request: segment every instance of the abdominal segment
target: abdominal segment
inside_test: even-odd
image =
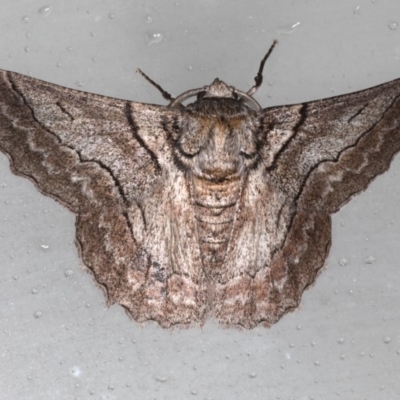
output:
[[[231,236],[237,209],[237,204],[241,194],[242,181],[242,177],[236,176],[231,179],[220,182],[214,182],[206,179],[193,176],[193,187],[194,211],[196,222],[203,267],[208,280],[217,278],[219,274],[224,261]]]

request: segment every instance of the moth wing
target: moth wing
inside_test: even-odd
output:
[[[335,212],[354,195],[365,189],[374,177],[387,170],[393,157],[400,149],[400,79],[373,88],[341,96],[301,104],[269,108],[261,111],[260,124],[266,143],[263,150],[261,167],[250,172],[241,211],[243,217],[239,218],[232,248],[238,249],[231,254],[228,263],[237,274],[221,284],[217,293],[217,317],[224,323],[241,325],[249,328],[261,323],[268,325],[275,323],[283,314],[297,307],[304,289],[313,283],[328,254],[331,241],[331,213]]]
[[[363,190],[373,178],[387,170],[393,157],[400,150],[400,79],[368,89],[349,94],[297,105],[278,107],[263,110],[262,122],[271,128],[265,133],[273,140],[283,132],[289,132],[286,140],[280,144],[279,150],[275,153],[273,162],[267,169],[267,175],[278,184],[287,195],[294,201],[307,204],[319,211],[330,213],[335,212],[355,194]],[[285,121],[286,114],[292,115],[291,120]]]
[[[166,107],[134,103],[69,89],[11,72],[0,71],[0,149],[10,156],[13,172],[30,178],[43,193],[54,198],[77,214],[77,241],[85,267],[92,271],[98,283],[105,289],[110,303],[118,301],[138,320],[156,319],[163,326],[201,321],[203,309],[198,291],[201,278],[196,252],[190,257],[183,257],[183,249],[196,247],[189,197],[184,178],[171,161],[171,154],[163,123],[174,117],[176,112]],[[196,284],[186,278],[188,270],[197,280]],[[177,195],[182,203],[173,202]]]

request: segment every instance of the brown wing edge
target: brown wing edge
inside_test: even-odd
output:
[[[57,136],[43,127],[35,119],[33,113],[13,86],[12,79],[21,75],[2,71],[0,77],[1,108],[0,119],[0,150],[8,156],[11,170],[14,174],[30,179],[41,193],[52,198],[77,215],[76,225],[78,249],[86,270],[90,272],[105,293],[109,304],[120,301],[121,290],[125,285],[123,277],[127,264],[115,263],[113,257],[117,259],[123,245],[126,258],[133,257],[135,245],[127,219],[123,217],[126,212],[122,201],[109,174],[96,163],[82,161],[74,150],[66,146],[62,146]],[[107,245],[112,245],[112,252],[104,246],[98,246],[98,237],[104,237],[105,232],[109,237]],[[102,221],[102,227],[98,224],[92,221]],[[36,79],[30,78],[34,84]],[[108,267],[113,264],[113,268]]]
[[[397,80],[363,91],[350,94],[350,96],[359,95],[368,95],[371,90],[379,92],[384,96],[385,88],[395,88],[398,93],[384,111],[381,118],[369,129],[362,134],[355,144],[340,152],[336,160],[321,162],[309,174],[299,194],[297,201],[297,210],[291,224],[285,244],[281,251],[276,254],[271,267],[271,282],[272,286],[280,289],[273,291],[275,296],[270,295],[268,303],[280,305],[274,310],[264,314],[266,326],[276,322],[286,313],[292,311],[299,305],[303,291],[314,283],[319,271],[323,268],[325,260],[329,253],[331,242],[331,214],[336,212],[354,196],[365,190],[375,177],[387,171],[393,158],[400,150],[400,79]],[[332,99],[346,99],[347,94]]]
[[[37,95],[45,96],[48,91],[56,93],[63,92],[68,96],[68,101],[74,101],[74,96],[80,97],[78,104],[84,105],[86,97],[91,100],[102,100],[100,96],[65,88],[18,74],[0,71],[0,102],[2,106],[0,117],[0,150],[9,156],[12,173],[30,179],[41,193],[52,198],[76,214],[76,244],[85,270],[93,276],[96,284],[104,292],[109,306],[114,303],[118,303],[124,308],[128,315],[138,322],[155,321],[164,328],[170,328],[174,326],[187,327],[204,323],[204,318],[192,320],[178,321],[171,316],[176,313],[172,310],[167,310],[165,315],[150,312],[143,307],[146,294],[145,286],[134,291],[127,278],[127,271],[138,258],[136,242],[132,234],[131,207],[124,201],[107,168],[96,162],[83,160],[74,148],[64,145],[56,133],[47,128],[36,119],[34,111],[24,98],[24,91],[38,89]],[[124,108],[126,118],[133,117],[128,122],[132,129],[140,129],[135,124],[138,110],[147,110],[146,105],[138,103],[130,103],[115,99],[126,104]],[[148,106],[149,115],[140,115],[146,124],[153,122],[153,113],[163,106]],[[179,287],[182,283],[176,277],[170,285]],[[152,141],[152,148],[160,143]],[[135,130],[132,135],[138,140]],[[147,143],[139,143],[143,148]],[[156,128],[152,124],[152,132]]]

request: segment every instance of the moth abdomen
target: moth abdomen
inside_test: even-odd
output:
[[[217,182],[193,176],[192,181],[192,192],[195,218],[202,261],[207,276],[210,278],[218,274],[222,266],[229,243],[237,209],[237,205],[241,194],[242,180],[243,178],[239,176],[221,182]]]

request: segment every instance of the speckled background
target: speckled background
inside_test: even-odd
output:
[[[300,309],[288,315],[270,329],[258,328],[251,331],[225,330],[211,321],[202,329],[166,331],[151,323],[141,326],[128,318],[120,306],[106,308],[103,294],[93,283],[91,276],[82,271],[74,243],[74,216],[54,201],[39,194],[31,182],[10,174],[7,157],[0,156],[0,399],[172,399],[260,399],[285,400],[340,399],[353,400],[399,399],[400,387],[398,373],[400,369],[400,156],[395,159],[390,170],[373,182],[366,192],[355,198],[333,218],[333,243],[327,266],[313,287],[305,293]],[[41,0],[0,1],[0,67],[78,89],[137,101],[166,104],[159,93],[134,72],[138,66],[174,95],[210,83],[216,76],[244,91],[251,86],[261,58],[275,37],[280,42],[266,66],[265,83],[255,97],[264,106],[299,102],[362,89],[400,77],[400,4],[399,0],[319,1],[281,0],[251,1],[114,1],[76,0],[49,2]]]

